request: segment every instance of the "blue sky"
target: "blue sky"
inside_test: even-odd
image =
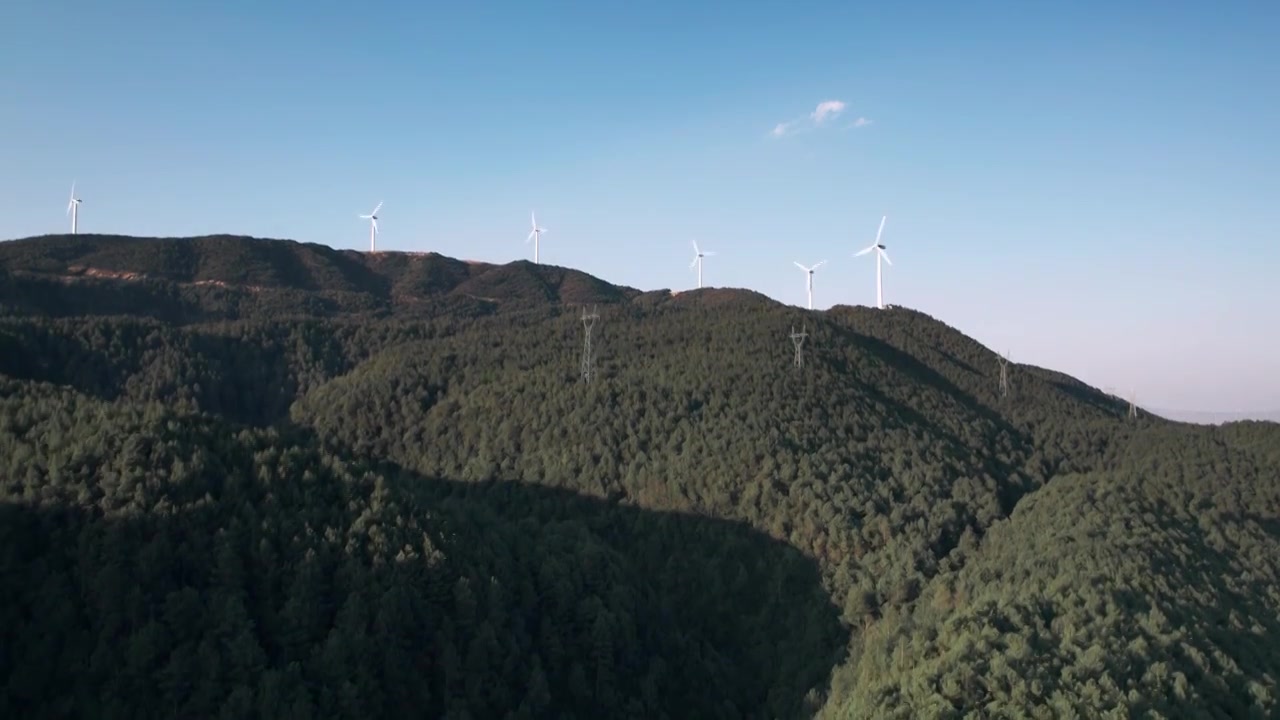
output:
[[[705,264],[707,284],[753,288],[793,305],[805,303],[804,276],[791,262],[830,261],[816,276],[816,305],[874,303],[874,262],[850,255],[871,242],[881,215],[889,215],[883,239],[895,264],[886,270],[886,300],[926,311],[1020,361],[1052,367],[1164,409],[1261,410],[1280,408],[1280,81],[1280,6],[1273,2],[702,2],[256,2],[15,0],[0,7],[0,239],[64,231],[68,185],[78,180],[83,231],[172,236],[227,232],[364,248],[368,227],[356,217],[382,200],[380,246],[500,262],[530,255],[524,240],[531,208],[547,228],[542,259],[643,289],[691,287],[691,239],[719,253]]]

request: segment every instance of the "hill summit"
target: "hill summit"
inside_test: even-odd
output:
[[[30,306],[32,312],[94,313],[102,281],[127,281],[139,286],[129,291],[141,299],[162,292],[181,299],[171,318],[202,320],[247,314],[291,312],[316,316],[365,312],[469,311],[479,313],[552,304],[600,304],[624,302],[641,294],[635,289],[615,286],[576,270],[521,261],[502,265],[458,260],[435,253],[380,252],[372,253],[332,249],[324,245],[224,235],[174,239],[62,234],[0,243],[0,263],[10,274],[9,302],[54,302],[45,296],[54,295],[62,307]],[[228,305],[226,295],[253,296]],[[63,286],[50,291],[50,282]]]
[[[466,717],[1266,717],[1277,712],[1280,609],[1280,428],[1267,422],[1196,427],[1128,413],[1127,403],[1052,370],[1012,364],[1003,387],[997,355],[955,329],[915,310],[842,307],[815,314],[743,290],[637,291],[570,270],[520,262],[492,266],[431,255],[337,251],[317,245],[224,236],[178,240],[59,235],[0,244],[0,610],[12,632],[0,657],[0,711],[7,716]],[[579,305],[599,305],[586,382]],[[809,333],[798,360],[788,332],[804,323]]]

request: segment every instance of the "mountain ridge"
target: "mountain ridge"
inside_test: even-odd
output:
[[[380,251],[371,253],[294,240],[223,234],[170,238],[88,234],[53,234],[0,242],[0,304],[26,290],[15,285],[27,278],[36,282],[165,284],[171,288],[156,294],[171,297],[174,287],[258,295],[279,293],[266,304],[272,313],[284,307],[297,314],[318,317],[367,313],[450,314],[477,317],[497,312],[523,312],[543,306],[640,304],[648,309],[693,304],[714,307],[737,303],[788,306],[755,291],[743,288],[659,289],[645,291],[612,283],[582,271],[520,259],[505,263],[462,260],[431,251]],[[1059,371],[1015,363],[1022,371],[1057,379],[1059,387],[1110,411],[1126,402]],[[1186,413],[1141,407],[1142,412],[1181,422],[1216,424],[1253,420],[1280,422],[1280,410],[1272,417],[1265,414]],[[243,301],[230,310],[202,312],[194,308],[182,320],[193,323],[245,317]],[[937,323],[938,319],[902,305],[884,309],[838,304],[820,313],[834,317],[866,311],[919,313]],[[99,311],[115,312],[110,303],[100,304],[90,299],[64,312],[95,315]],[[209,303],[201,296],[190,304],[228,306],[225,300]],[[915,352],[932,352],[917,343]],[[33,314],[46,314],[47,308],[38,308]]]
[[[0,262],[12,273],[29,273],[40,276],[131,281],[161,281],[184,285],[212,285],[255,292],[274,290],[363,294],[384,303],[456,295],[488,302],[521,303],[544,301],[600,303],[619,302],[641,294],[637,289],[610,284],[577,270],[519,260],[504,264],[460,260],[432,252],[415,253],[394,251],[366,252],[336,249],[316,243],[226,235],[169,238],[82,234],[45,236],[0,242]]]
[[[576,305],[638,303],[650,308],[693,303],[710,307],[739,302],[788,307],[762,294],[746,288],[657,289],[644,291],[611,283],[582,271],[551,265],[538,265],[522,259],[502,264],[458,259],[431,252],[339,250],[316,243],[225,234],[172,238],[80,234],[39,236],[0,242],[0,270],[65,280],[158,281],[191,286],[206,286],[256,293],[270,290],[363,294],[418,310],[411,300],[453,296],[523,310],[547,304]],[[856,314],[868,307],[839,304],[821,312],[827,315]],[[1091,387],[1060,372],[1065,384]],[[922,312],[896,306],[875,312]],[[358,311],[389,309],[365,303]],[[331,283],[320,288],[320,279]]]
[[[1280,607],[1280,433],[1267,422],[1201,427],[1129,414],[1127,402],[1056,371],[1012,362],[1002,391],[999,355],[958,329],[915,309],[842,306],[815,313],[746,290],[623,290],[583,273],[519,261],[498,267],[433,256],[310,250],[272,241],[217,236],[197,243],[79,238],[0,244],[0,509],[13,523],[0,547],[1,617],[24,632],[14,654],[0,654],[0,710],[18,717],[75,706],[121,717],[243,716],[782,717],[1020,717],[1049,708],[1057,715],[1269,714],[1277,710],[1280,655],[1260,641]],[[583,382],[581,306],[598,301],[591,382]],[[56,667],[90,667],[74,699]],[[123,568],[147,568],[139,589],[121,583]],[[790,330],[808,330],[797,367]]]

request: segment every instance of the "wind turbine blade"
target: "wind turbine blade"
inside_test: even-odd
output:
[[[379,233],[378,225],[376,219],[371,219],[372,225],[373,230],[375,235]]]
[[[692,240],[692,245],[695,251],[695,254],[698,255],[702,254],[696,241],[697,240]]]
[[[533,212],[531,212],[531,227],[535,229],[537,228],[536,218],[536,214]]]
[[[886,251],[880,249],[880,255],[889,265],[893,265]]]
[[[696,256],[695,257],[690,264],[689,268],[692,269],[697,265],[699,258],[700,257]]]
[[[862,256],[870,252],[877,247],[873,245],[853,254],[854,257]]]
[[[526,244],[527,243],[531,241],[535,238],[537,234],[536,229],[535,231],[531,231],[526,240]]]
[[[74,204],[74,199],[73,199],[69,201],[66,211],[66,215],[70,215],[70,214],[75,203]]]
[[[815,265],[813,266],[812,270],[815,270],[826,263],[828,261],[824,259]]]
[[[706,251],[701,253],[704,257],[707,256],[715,256],[717,253],[714,251]]]
[[[376,215],[378,211],[382,207],[383,203],[381,200],[370,214],[370,216]]]
[[[883,216],[877,232],[875,245],[880,245],[880,240],[883,229],[888,216]]]
[[[799,268],[806,272],[810,272],[811,269],[803,265],[797,261],[793,263]]]

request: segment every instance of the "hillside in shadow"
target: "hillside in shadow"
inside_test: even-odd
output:
[[[740,524],[686,514],[653,512],[532,485],[498,482],[460,484],[341,460],[304,434],[230,434],[215,423],[119,418],[127,432],[81,423],[82,436],[61,454],[63,481],[32,497],[33,486],[6,480],[0,508],[0,617],[8,631],[0,658],[0,712],[9,717],[471,717],[804,717],[810,715],[848,641],[813,560]],[[23,441],[5,433],[0,444],[13,452]]]

